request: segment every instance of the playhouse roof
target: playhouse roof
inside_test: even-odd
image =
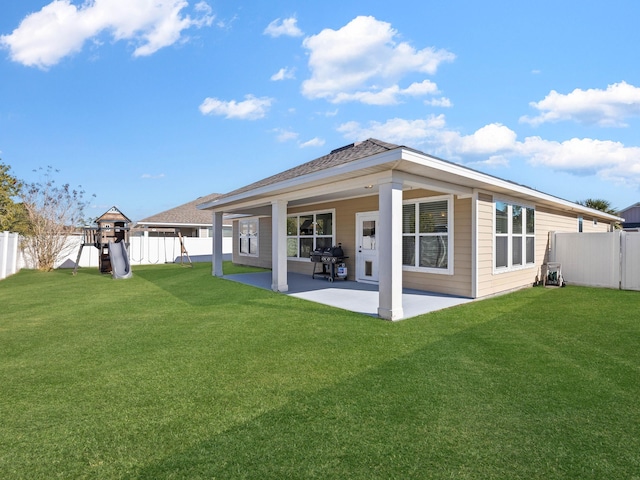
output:
[[[121,221],[131,223],[131,220],[122,213],[117,207],[113,206],[94,221],[97,223],[108,221],[113,222],[117,221]]]

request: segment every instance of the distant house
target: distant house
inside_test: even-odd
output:
[[[233,218],[233,259],[235,263],[272,268],[272,290],[288,291],[288,272],[312,274],[311,251],[341,243],[347,259],[348,280],[379,285],[378,315],[389,320],[403,319],[402,288],[408,288],[474,298],[479,298],[535,284],[541,280],[542,267],[548,260],[549,232],[609,231],[621,218],[437,158],[408,147],[369,139],[339,148],[322,157],[215,198],[201,201],[198,208],[213,214],[213,275],[222,276],[222,241],[224,234],[224,218]]]
[[[624,217],[624,221],[622,224],[622,228],[625,230],[632,230],[636,231],[640,230],[640,202],[638,202],[624,209],[619,212],[620,217]]]
[[[164,211],[143,219],[137,222],[132,233],[139,235],[146,231],[149,236],[166,236],[170,237],[177,236],[179,232],[183,237],[210,237],[212,229],[212,213],[195,208],[199,203],[208,202],[220,197],[220,194],[215,193],[210,195],[204,196],[176,207]],[[223,237],[231,237],[231,221],[223,223]]]

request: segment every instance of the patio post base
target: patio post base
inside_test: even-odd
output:
[[[393,321],[400,320],[404,318],[404,313],[402,308],[394,309],[393,310],[382,308],[378,308],[378,316],[383,319]]]

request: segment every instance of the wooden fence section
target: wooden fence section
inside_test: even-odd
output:
[[[0,233],[0,280],[5,278],[17,272],[19,268],[18,264],[20,255],[19,244],[19,235],[16,233],[11,233],[6,231]]]
[[[562,273],[564,279],[568,284],[630,290],[640,290],[640,232],[626,232],[618,230],[613,232],[601,233],[551,233],[551,242],[550,260],[561,263]]]

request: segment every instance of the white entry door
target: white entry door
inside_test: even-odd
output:
[[[360,282],[378,283],[378,255],[376,231],[379,223],[379,217],[378,212],[356,213],[356,280]]]

